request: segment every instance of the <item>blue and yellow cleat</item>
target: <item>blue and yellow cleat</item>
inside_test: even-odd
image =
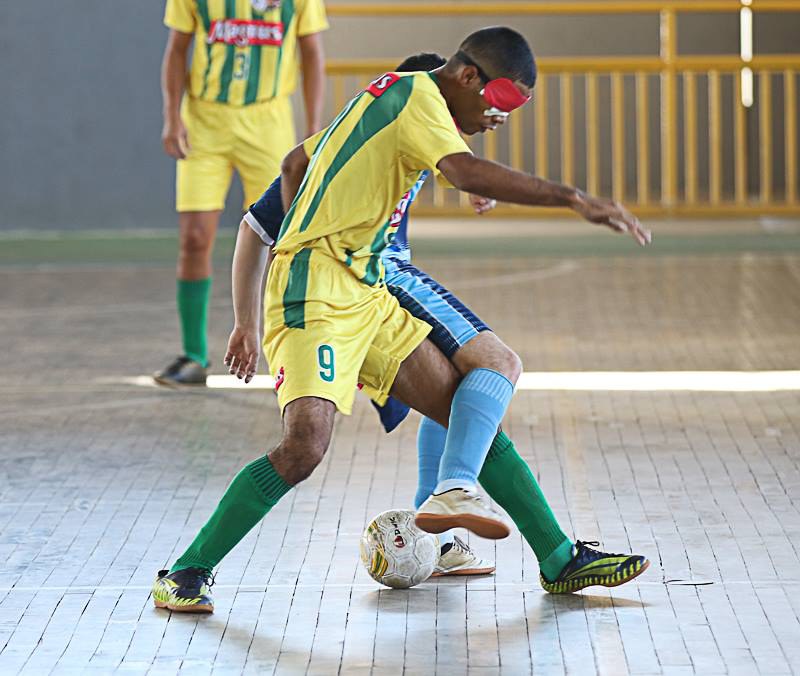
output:
[[[210,593],[210,588],[213,584],[213,577],[210,572],[199,568],[189,568],[170,573],[166,570],[160,570],[152,589],[153,602],[157,608],[163,608],[178,612],[203,613],[212,613],[214,609],[213,600]]]
[[[628,582],[640,575],[649,567],[650,563],[645,557],[633,554],[614,554],[602,552],[592,548],[598,546],[600,542],[588,542],[576,541],[573,557],[554,581],[549,581],[540,572],[540,581],[543,588],[549,593],[572,593],[590,586],[615,587]]]

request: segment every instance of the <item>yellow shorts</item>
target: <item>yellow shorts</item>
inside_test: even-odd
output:
[[[332,401],[341,413],[350,414],[357,387],[362,387],[365,393],[381,405],[385,402],[401,364],[425,338],[431,329],[430,325],[415,318],[401,307],[385,287],[371,287],[359,281],[344,264],[315,249],[302,249],[295,254],[278,254],[271,264],[265,297],[264,353],[276,382],[277,396],[282,411],[290,401],[307,396],[319,397]]]
[[[191,149],[186,159],[177,161],[176,182],[176,211],[210,211],[223,209],[234,169],[238,172],[244,188],[244,211],[257,200],[279,173],[281,161],[295,145],[295,134],[291,104],[287,97],[245,106],[237,106],[197,100],[186,96],[183,101],[181,112]]]

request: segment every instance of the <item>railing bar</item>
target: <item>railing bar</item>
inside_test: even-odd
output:
[[[786,179],[785,198],[788,203],[795,203],[797,198],[797,118],[796,95],[796,73],[792,70],[785,70],[784,74],[785,134],[785,155]]]
[[[509,119],[509,133],[508,137],[509,143],[509,155],[512,167],[519,170],[524,170],[523,143],[523,132],[522,119],[523,111],[519,110],[516,114],[512,114]]]
[[[648,76],[644,73],[636,73],[636,103],[637,117],[636,126],[637,148],[637,199],[639,204],[647,204],[649,200],[649,175],[650,163],[649,140],[649,107]]]
[[[538,95],[535,111],[535,171],[540,176],[545,178],[548,174],[548,77],[540,75],[537,85]]]
[[[695,204],[697,200],[697,115],[696,82],[694,73],[690,72],[684,74],[684,108],[685,142],[684,162],[685,178],[685,199],[690,204]]]
[[[625,157],[624,96],[623,77],[621,73],[615,71],[611,76],[612,133],[612,192],[614,199],[620,202],[625,199]]]
[[[761,71],[759,75],[759,123],[760,131],[759,135],[760,155],[760,199],[763,204],[769,203],[772,197],[772,130],[771,73]]]
[[[663,69],[663,62],[659,57],[653,56],[628,57],[624,56],[597,56],[595,57],[542,57],[536,60],[539,70],[542,74],[565,73],[580,74],[592,72],[604,75],[616,70],[625,73],[646,72],[657,72]],[[697,72],[706,72],[710,70],[718,70],[722,72],[733,72],[738,70],[744,65],[739,56],[726,55],[676,56],[672,64],[679,70],[693,70]],[[363,74],[373,77],[383,72],[390,71],[397,63],[397,59],[331,59],[326,62],[326,72],[331,75],[340,73],[350,75]],[[800,68],[800,54],[761,54],[753,57],[749,67],[760,70],[770,69],[780,71],[790,68]]]
[[[722,173],[721,157],[722,147],[721,120],[721,99],[720,76],[718,71],[710,71],[708,75],[708,91],[709,145],[709,199],[712,204],[719,204],[721,199]]]
[[[662,0],[607,0],[601,4],[595,1],[572,1],[560,2],[411,2],[397,3],[355,2],[331,2],[325,7],[329,16],[401,16],[436,15],[451,16],[455,11],[463,15],[488,15],[505,14],[509,15],[632,14],[648,14],[661,12],[667,5],[671,10],[683,12],[738,12],[740,5],[729,0],[671,0],[668,4]],[[790,11],[797,10],[793,0],[754,0],[753,7],[761,11]]]
[[[565,74],[560,77],[560,109],[561,131],[561,181],[571,186],[574,182],[574,146],[573,142],[574,124],[574,113],[572,105],[572,75]]]
[[[589,72],[586,76],[586,114],[587,156],[587,188],[590,193],[595,195],[599,193],[599,149],[598,126],[598,98],[597,75]]]
[[[743,206],[747,201],[747,148],[746,125],[746,110],[741,101],[742,86],[741,79],[738,74],[733,77],[735,82],[734,93],[734,162],[735,184],[735,203]]]
[[[676,136],[675,131],[677,121],[675,60],[677,52],[676,17],[675,9],[671,7],[661,12],[660,19],[661,38],[660,53],[664,64],[664,68],[661,74],[661,134],[662,180],[661,201],[668,207],[674,206],[676,200],[677,168]]]

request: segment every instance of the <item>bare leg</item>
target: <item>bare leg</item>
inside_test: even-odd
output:
[[[391,395],[447,428],[452,399],[461,377],[449,360],[426,338],[401,365],[391,390]]]
[[[322,460],[330,442],[336,410],[335,405],[328,400],[314,397],[303,397],[293,401],[286,405],[283,416],[283,435],[281,441],[267,456],[279,475],[290,485],[295,485],[308,477]]]
[[[212,211],[180,212],[178,216],[179,226],[179,255],[177,265],[177,277],[182,280],[191,281],[205,279],[211,276],[212,272],[211,258],[221,211]]]

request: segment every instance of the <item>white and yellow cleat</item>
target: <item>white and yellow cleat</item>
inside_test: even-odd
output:
[[[197,568],[189,568],[170,573],[166,570],[160,570],[152,589],[152,595],[155,606],[177,612],[200,613],[212,613],[214,609],[210,588],[213,584],[213,576],[207,571]]]
[[[486,575],[495,572],[495,566],[492,562],[482,559],[475,554],[467,544],[462,541],[459,537],[455,536],[452,543],[448,543],[444,545],[432,577],[447,576]]]
[[[459,488],[455,488],[439,494],[433,494],[420,506],[416,513],[415,524],[422,530],[432,533],[441,533],[454,528],[464,528],[481,537],[492,539],[502,539],[509,535],[510,529],[501,516],[484,503],[476,491]]]

